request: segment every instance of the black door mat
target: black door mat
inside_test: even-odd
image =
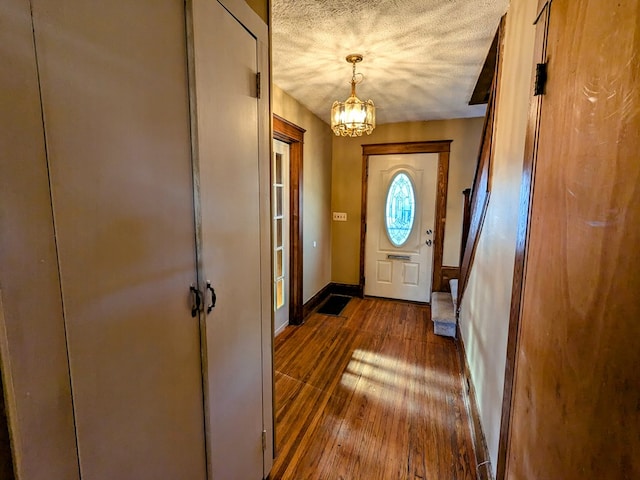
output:
[[[328,298],[320,307],[316,312],[322,314],[339,316],[351,299],[352,297],[341,295],[337,295],[331,294]]]

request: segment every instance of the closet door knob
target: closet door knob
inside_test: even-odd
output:
[[[212,286],[210,281],[207,281],[207,288],[211,293],[211,303],[208,305],[207,310],[207,314],[208,314],[212,311],[216,304],[217,298],[214,288]]]

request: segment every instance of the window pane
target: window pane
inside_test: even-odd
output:
[[[276,184],[282,184],[282,156],[280,153],[276,153],[275,164],[275,178],[274,180]]]
[[[282,226],[283,220],[281,219],[277,219],[276,222],[276,230],[275,247],[282,247],[283,245],[283,234],[282,236],[283,224]]]
[[[281,308],[284,304],[284,280],[282,279],[276,282],[276,309]]]
[[[276,186],[275,189],[276,204],[276,208],[275,215],[278,216],[282,216],[283,214],[283,187],[280,186]]]
[[[279,278],[283,276],[283,270],[284,272],[283,263],[283,251],[284,250],[280,249],[276,251],[276,278]]]
[[[407,240],[413,228],[415,212],[415,195],[413,186],[407,174],[403,173],[398,173],[391,182],[388,190],[385,208],[385,224],[388,236],[392,244],[397,247],[403,245]]]

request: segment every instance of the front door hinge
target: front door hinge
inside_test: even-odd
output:
[[[547,80],[547,63],[538,63],[536,66],[536,72],[534,90],[534,96],[544,95],[545,91],[545,88]]]
[[[261,74],[259,71],[256,75],[256,96],[259,100],[261,97]]]
[[[263,452],[266,451],[267,445],[267,432],[268,431],[264,430],[262,432],[262,448]]]

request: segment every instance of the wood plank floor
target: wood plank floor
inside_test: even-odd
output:
[[[454,340],[434,335],[428,306],[370,298],[353,298],[340,317],[312,314],[303,326],[286,328],[275,340],[276,439],[277,456],[270,476],[270,480],[390,480],[395,479],[464,480],[477,478],[469,425],[463,399],[458,355]]]

